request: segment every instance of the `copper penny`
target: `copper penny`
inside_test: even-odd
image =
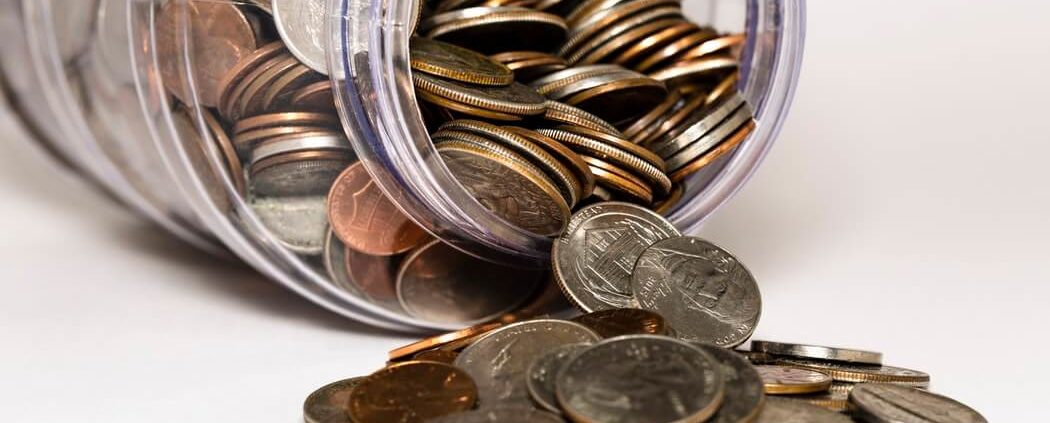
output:
[[[470,409],[477,399],[477,389],[473,380],[466,372],[451,365],[435,362],[411,361],[390,366],[380,370],[367,377],[354,388],[349,398],[349,415],[354,423],[387,423],[391,422],[414,423],[421,423],[429,419]]]
[[[418,353],[413,358],[414,361],[428,361],[448,364],[452,364],[458,356],[458,352],[446,350],[436,349],[434,350],[429,350]]]
[[[816,370],[773,365],[760,365],[756,367],[763,381],[766,393],[775,395],[786,394],[801,394],[821,392],[827,391],[832,383],[832,378],[825,373]]]
[[[666,322],[662,316],[652,311],[629,308],[601,310],[582,315],[572,319],[574,321],[590,328],[604,338],[610,338],[623,335],[645,334],[662,335],[667,335],[669,331]]]
[[[328,213],[330,224],[337,237],[350,248],[372,255],[391,255],[405,252],[429,240],[429,235],[401,212],[386,196],[374,182],[360,162],[352,165],[340,174],[332,186],[328,196]]]
[[[268,88],[273,85],[275,81],[302,64],[294,57],[289,56],[267,68],[253,80],[244,80],[247,85],[239,99],[238,98],[234,106],[234,114],[239,117],[252,116],[259,114],[265,111],[263,102],[265,93]]]
[[[341,128],[338,116],[330,113],[304,112],[284,112],[278,113],[265,114],[243,119],[234,123],[233,132],[236,134],[264,128],[297,126],[312,127],[329,127],[335,129]]]
[[[390,360],[397,360],[412,356],[420,352],[441,347],[454,342],[472,338],[486,333],[503,325],[499,322],[489,322],[472,326],[455,331],[431,337],[397,348],[389,352],[388,356]]]
[[[301,88],[293,95],[290,101],[290,107],[299,110],[322,111],[335,111],[335,106],[333,93],[331,87],[331,82],[322,80],[311,84]]]
[[[218,2],[186,2],[168,1],[160,9],[155,25],[157,55],[163,59],[160,63],[160,73],[166,87],[185,104],[192,104],[183,61],[177,59],[187,54],[192,62],[193,78],[201,104],[208,107],[217,107],[221,90],[221,80],[243,58],[251,54],[257,47],[256,33],[248,18],[235,4]],[[187,46],[183,40],[189,38]]]
[[[263,111],[272,110],[279,108],[287,108],[291,100],[298,90],[315,82],[326,82],[321,74],[301,64],[286,72],[270,84],[263,94],[261,108]]]
[[[673,26],[663,29],[644,38],[638,41],[615,57],[610,62],[630,67],[629,66],[670,43],[684,36],[701,31],[699,27],[690,22],[682,22]]]
[[[227,174],[230,178],[237,193],[243,196],[246,192],[246,181],[242,164],[237,154],[236,149],[222,125],[210,111],[202,110],[202,115],[216,145],[224,160],[225,167]]]
[[[375,303],[385,308],[403,312],[398,301],[396,290],[396,275],[400,260],[392,256],[377,256],[363,253],[352,248],[345,248],[345,262],[350,281],[361,294]]]
[[[289,54],[283,51],[263,62],[256,67],[249,70],[236,84],[228,89],[229,94],[224,94],[221,98],[221,102],[218,106],[221,115],[230,121],[235,121],[240,119],[241,115],[241,108],[246,92],[261,75],[271,70],[278,65],[293,66],[295,63],[289,60],[296,60]]]
[[[228,71],[223,77],[219,85],[220,95],[217,105],[220,109],[220,114],[227,117],[225,106],[235,94],[236,89],[240,86],[242,81],[251,73],[270,60],[283,54],[288,54],[283,43],[279,41],[276,41],[265,45],[257,49],[250,54],[240,59],[235,66]]]

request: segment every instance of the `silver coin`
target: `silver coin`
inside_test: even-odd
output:
[[[301,196],[251,197],[249,203],[256,215],[262,223],[282,245],[295,252],[306,255],[320,255],[324,249],[324,243],[328,230],[328,224],[326,210],[326,196],[322,195]]]
[[[314,136],[291,137],[271,140],[258,144],[251,151],[251,158],[250,162],[254,164],[268,158],[283,154],[304,151],[329,150],[334,151],[342,151],[349,155],[354,153],[345,137],[337,133]]]
[[[303,64],[324,75],[328,75],[326,45],[327,33],[325,33],[328,0],[273,0],[271,7],[275,25],[280,36],[289,51]]]
[[[928,388],[930,384],[930,375],[921,371],[891,366],[837,362],[779,357],[774,357],[775,364],[805,368],[814,370],[828,374],[834,381],[855,383],[868,382],[879,382],[919,388]]]
[[[526,374],[526,382],[529,393],[534,401],[542,408],[560,414],[561,410],[557,403],[555,377],[565,364],[581,352],[590,347],[590,344],[581,343],[561,346],[550,351],[536,359],[528,368]]]
[[[760,413],[755,423],[853,423],[852,419],[843,414],[831,411],[800,400],[774,397],[767,397]]]
[[[724,382],[721,367],[713,357],[694,345],[668,337],[649,335],[628,335],[603,341],[581,353],[564,366],[556,378],[556,390],[559,403],[567,416],[578,422],[628,423],[703,422],[716,412],[724,397]]]
[[[397,298],[402,308],[412,316],[434,322],[468,324],[489,320],[511,311],[529,297],[546,278],[545,272],[534,270],[515,269],[492,263],[470,256],[443,243],[435,240],[413,251],[403,261],[396,280]]]
[[[617,202],[604,202],[582,208],[571,217],[568,225],[562,236],[555,242],[552,252],[555,278],[569,299],[578,307],[585,312],[614,308],[637,308],[637,303],[631,290],[631,277],[636,261],[643,251],[655,242],[680,235],[677,229],[661,216],[637,205]]]
[[[427,423],[563,423],[562,418],[554,414],[532,408],[520,407],[509,407],[507,408],[496,408],[476,410],[464,412],[448,415],[433,419],[427,420]]]
[[[352,390],[367,377],[356,377],[342,380],[328,384],[318,389],[309,395],[303,405],[303,415],[305,423],[351,423],[350,419],[346,412],[346,405]]]
[[[882,353],[876,352],[852,349],[800,344],[784,343],[768,341],[754,340],[751,344],[751,350],[771,354],[823,360],[841,361],[846,362],[878,365],[882,365]]]
[[[697,343],[696,345],[715,359],[721,366],[725,384],[725,392],[723,402],[716,414],[706,422],[713,423],[745,423],[753,421],[761,409],[765,397],[763,380],[755,367],[751,365],[748,359],[731,350],[711,345]]]
[[[849,394],[849,402],[856,407],[859,420],[871,423],[987,423],[986,419],[975,410],[953,399],[916,388],[887,384],[876,384],[866,383],[855,386]]]
[[[582,325],[568,321],[540,319],[511,324],[495,330],[483,336],[460,353],[454,364],[463,369],[474,379],[479,391],[478,401],[481,408],[497,407],[507,405],[531,405],[530,395],[527,387],[525,375],[528,367],[542,354],[561,345],[597,342],[600,338],[596,333]]]
[[[734,347],[746,341],[754,331],[761,314],[761,298],[757,284],[748,270],[733,256],[719,247],[701,239],[692,237],[676,237],[657,242],[643,252],[637,261],[632,278],[632,288],[641,308],[653,310],[664,316],[670,326],[675,328],[680,338],[687,340],[705,342],[722,347]]]
[[[720,124],[714,129],[688,145],[680,151],[664,159],[668,170],[675,170],[692,162],[697,158],[705,154],[731,136],[740,128],[749,122],[753,117],[753,113],[749,105],[744,104],[730,117],[725,121]]]
[[[734,93],[721,102],[709,108],[705,108],[705,111],[697,114],[689,120],[675,128],[668,135],[666,141],[652,144],[652,151],[663,158],[669,157],[680,151],[715,128],[741,107],[744,103],[744,98],[738,93]]]
[[[341,172],[345,168],[353,162],[352,156],[331,156],[326,158],[317,158],[302,160],[296,157],[289,157],[289,160],[261,168],[257,165],[251,169],[251,176],[249,181],[250,189],[256,197],[313,196],[326,197],[331,185]]]

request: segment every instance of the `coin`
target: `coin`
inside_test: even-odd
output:
[[[295,94],[302,88],[316,82],[327,82],[322,80],[322,75],[303,65],[297,65],[274,80],[266,89],[263,94],[260,109],[262,111],[287,108]]]
[[[592,50],[581,57],[577,63],[583,65],[598,63],[608,63],[612,61],[616,54],[630,48],[654,33],[685,22],[682,18],[675,17],[658,19],[631,28],[616,35],[612,38]],[[655,14],[659,14],[659,12],[651,12]]]
[[[927,387],[930,382],[930,375],[920,371],[890,366],[869,365],[823,361],[777,357],[777,364],[811,369],[825,373],[832,377],[835,381],[856,383],[865,382],[873,382],[890,383],[920,387]]]
[[[567,417],[576,422],[630,423],[697,422],[704,421],[716,412],[724,399],[724,378],[718,361],[696,346],[670,338],[651,335],[630,335],[603,341],[584,351],[568,362],[559,373],[556,380],[557,398]]]
[[[681,19],[682,15],[681,4],[675,4],[666,6],[653,8],[621,20],[600,31],[572,51],[567,53],[566,61],[571,64],[586,63],[595,63],[599,60],[584,61],[582,59],[611,44],[615,39],[636,28],[652,22],[660,23],[664,28],[676,19]],[[624,44],[619,44],[614,48],[624,48]],[[600,57],[607,56],[608,52],[600,53]],[[648,31],[653,32],[652,28],[647,28]]]
[[[502,326],[500,322],[490,322],[476,325],[448,333],[427,338],[393,350],[388,354],[389,360],[399,360],[423,351],[440,347],[456,341],[472,338]]]
[[[723,402],[716,414],[707,421],[713,423],[747,423],[753,421],[760,411],[765,398],[762,378],[748,360],[730,350],[707,344],[694,344],[712,357],[720,364],[725,383],[725,392]]]
[[[543,353],[561,345],[596,342],[600,339],[598,335],[584,326],[567,321],[539,319],[507,325],[492,331],[482,337],[461,352],[454,363],[473,377],[478,386],[480,408],[487,408],[510,404],[527,405],[531,402],[525,376],[528,367]]]
[[[532,400],[542,408],[549,411],[560,414],[561,410],[558,405],[555,389],[555,377],[567,362],[584,350],[590,347],[590,343],[580,343],[559,346],[537,357],[527,369],[525,375],[527,388]]]
[[[305,423],[352,423],[347,413],[347,406],[352,390],[362,382],[366,377],[355,377],[348,379],[337,381],[326,385],[311,393],[304,402],[303,409]]]
[[[330,111],[335,108],[335,104],[330,81],[319,81],[301,88],[293,96],[290,101],[290,107],[297,110],[312,111]]]
[[[766,394],[801,394],[827,391],[832,383],[832,378],[826,374],[815,370],[796,368],[774,365],[760,365],[755,367],[763,378]]]
[[[648,184],[627,172],[617,167],[602,161],[588,157],[584,158],[591,167],[591,170],[600,186],[615,194],[615,197],[624,201],[631,202],[643,205],[650,205],[653,200],[653,192]]]
[[[398,272],[396,284],[397,296],[402,308],[412,316],[434,322],[467,324],[491,320],[514,309],[526,300],[545,279],[545,273],[537,269],[514,269],[472,257],[440,241],[436,240],[415,250],[405,258]]]
[[[452,44],[418,37],[413,37],[410,45],[411,65],[413,70],[468,83],[482,85],[503,86],[508,85],[514,81],[514,73],[506,66],[474,51],[462,48]]]
[[[951,398],[918,389],[888,384],[877,384],[865,383],[856,386],[849,395],[849,400],[858,410],[858,416],[863,421],[871,423],[987,423],[986,419],[975,410]]]
[[[682,98],[681,94],[676,91],[669,93],[661,103],[652,108],[646,113],[630,123],[623,131],[624,137],[636,143],[641,139],[636,137],[646,129],[660,122],[662,118],[672,111],[673,108],[681,102]]]
[[[234,124],[233,131],[236,134],[265,128],[298,126],[309,127],[319,127],[337,129],[341,128],[338,116],[330,113],[306,112],[281,112],[279,113],[268,113],[239,120]]]
[[[638,116],[648,109],[657,105],[666,98],[667,90],[663,83],[645,76],[630,78],[625,78],[577,93],[564,100],[567,104],[575,106],[588,111],[610,122],[622,122]]]
[[[542,411],[529,407],[503,407],[499,408],[488,408],[449,415],[431,420],[427,423],[563,423],[563,420],[557,415]]]
[[[684,148],[669,156],[665,156],[668,169],[676,170],[710,151],[727,139],[740,128],[752,121],[753,115],[749,106],[745,103],[731,116],[710,131],[688,143]],[[690,128],[676,138],[691,137],[697,133]]]
[[[458,353],[454,351],[435,349],[437,350],[431,350],[423,351],[415,355],[412,360],[415,361],[429,361],[449,364],[453,364],[458,355]]]
[[[807,403],[836,412],[845,413],[850,410],[850,405],[848,399],[848,393],[838,390],[828,390],[830,391],[807,394],[800,394],[787,397],[783,397]]]
[[[669,334],[669,329],[663,317],[656,313],[651,311],[633,308],[619,308],[613,309],[601,310],[585,314],[577,317],[572,320],[590,328],[604,338],[610,338],[625,335],[643,334],[664,335]]]
[[[814,345],[800,344],[756,340],[751,342],[751,349],[776,355],[823,360],[839,361],[852,363],[882,365],[882,353],[862,350]]]
[[[326,35],[325,31],[326,25],[325,19],[329,16],[327,0],[272,0],[273,21],[281,38],[288,49],[301,63],[324,75],[328,75],[327,62]]]
[[[733,150],[749,137],[756,127],[755,120],[751,120],[738,129],[714,148],[694,160],[671,173],[669,177],[674,183],[680,183],[688,177],[704,168]]]
[[[544,112],[546,99],[530,87],[517,83],[512,83],[505,87],[481,87],[438,78],[422,73],[417,73],[412,76],[416,87],[420,90],[451,101],[497,112],[519,115],[538,115]]]
[[[375,183],[361,163],[356,163],[342,172],[331,186],[328,196],[328,215],[333,229],[338,237],[349,247],[358,251],[373,255],[390,255],[405,252],[423,243],[429,238],[429,234],[402,213],[386,196]]]
[[[732,350],[737,353],[742,355],[750,360],[752,364],[757,365],[762,365],[772,363],[774,362],[774,358],[768,354],[759,352],[743,350]]]
[[[756,423],[853,423],[852,419],[842,414],[827,410],[802,401],[792,399],[775,397],[767,397]]]
[[[345,248],[344,254],[340,263],[347,269],[349,283],[365,298],[378,305],[391,310],[404,312],[398,300],[396,288],[396,275],[401,261],[395,256],[380,256],[367,254],[351,248]]]
[[[214,114],[205,109],[200,111],[205,123],[219,152],[222,156],[226,173],[232,182],[235,192],[242,196],[246,194],[247,183],[242,165],[233,144],[225,130]]]
[[[683,199],[686,189],[685,184],[681,182],[674,184],[671,192],[664,198],[653,204],[651,208],[654,212],[663,215],[669,214],[678,204]]]
[[[692,114],[707,101],[705,96],[693,96],[690,102],[693,109],[685,109],[680,118],[676,116],[674,120],[669,121],[664,132],[670,135],[664,140],[656,140],[650,147],[654,153],[662,157],[670,157],[684,149],[697,140],[714,129],[737,111],[746,102],[740,94],[732,94],[722,102],[702,109],[699,113]]]
[[[566,39],[567,28],[563,19],[558,16],[530,9],[509,7],[473,7],[434,15],[420,23],[420,29],[430,38],[455,44],[485,54],[493,54],[510,51],[529,50],[547,52],[552,50]]]
[[[250,55],[257,47],[256,35],[247,17],[235,4],[211,2],[185,2],[167,1],[160,9],[155,22],[156,54],[165,59],[160,61],[160,72],[165,87],[185,104],[191,105],[195,96],[203,106],[214,107],[218,105],[222,78],[242,59]],[[177,58],[187,57],[192,63],[192,75],[185,75],[184,61]],[[196,93],[190,93],[187,78],[192,78]]]
[[[644,148],[634,144],[619,136],[609,134],[581,127],[567,126],[562,126],[557,129],[559,129],[596,140],[618,148],[640,158],[653,167],[657,169],[655,173],[659,173],[663,171],[665,167],[665,163],[661,158],[650,151]],[[653,181],[655,185],[659,185],[662,191],[666,192],[670,187],[669,182],[660,179]]]
[[[565,57],[576,51],[588,41],[596,37],[599,33],[612,27],[618,22],[623,21],[641,12],[663,6],[681,6],[679,0],[635,0],[627,2],[622,2],[616,5],[583,17],[570,24],[570,38],[564,43],[559,51],[559,55]]]
[[[546,149],[548,153],[556,157],[562,164],[566,165],[581,184],[581,192],[578,194],[581,199],[589,196],[594,187],[595,181],[594,175],[591,173],[590,168],[581,156],[551,138],[534,131],[518,127],[503,127],[506,129],[514,132],[528,139],[534,143]]]
[[[690,237],[675,237],[655,242],[640,255],[631,277],[631,288],[641,307],[655,311],[664,316],[680,338],[692,341],[706,342],[722,347],[733,347],[746,341],[754,331],[761,313],[761,300],[758,286],[750,272],[733,256],[721,248],[702,239]]]
[[[474,405],[478,392],[475,383],[467,373],[451,365],[433,362],[405,362],[386,367],[374,373],[363,380],[353,389],[349,399],[349,413],[353,423],[423,422],[429,419],[470,409]]]
[[[647,247],[660,240],[680,235],[677,229],[660,216],[641,207],[627,203],[609,202],[591,205],[581,209],[572,216],[564,233],[554,244],[552,252],[554,274],[559,285],[572,303],[585,312],[614,308],[635,307],[637,303],[631,290],[630,278],[638,258]]]
[[[507,160],[475,147],[443,143],[438,146],[438,151],[450,171],[466,190],[486,208],[507,221],[525,230],[541,236],[551,236],[562,232],[569,215],[569,207],[553,183],[540,171],[523,159]]]
[[[658,186],[659,189],[670,188],[670,183],[667,176],[658,167],[627,151],[617,145],[613,145],[599,140],[560,128],[554,129],[539,129],[538,132],[561,142],[573,150],[578,152],[582,155],[590,156],[610,163],[631,171]],[[625,144],[630,144],[635,148],[639,147],[624,140]]]
[[[665,28],[647,36],[633,44],[610,61],[610,62],[629,67],[638,61],[674,41],[681,38],[701,31],[701,29],[693,23],[684,21],[670,27]]]
[[[735,58],[724,56],[710,56],[676,63],[672,65],[649,74],[653,79],[664,82],[671,86],[694,80],[713,77],[722,76],[739,68],[739,63]]]
[[[317,255],[323,252],[325,237],[328,229],[326,216],[324,212],[325,204],[325,199],[323,195],[311,195],[309,196],[274,196],[264,197],[254,196],[249,199],[249,204],[258,219],[283,246],[294,252],[307,255]],[[277,173],[285,173],[278,170]]]
[[[265,45],[245,56],[223,76],[218,86],[220,94],[217,106],[220,115],[229,120],[237,120],[234,107],[241,97],[248,84],[256,78],[270,66],[287,57],[288,53],[282,42],[274,42]]]
[[[697,46],[708,40],[715,39],[717,35],[714,31],[708,30],[702,30],[679,38],[654,52],[650,55],[644,58],[632,68],[640,72],[650,72],[661,69],[670,64],[675,63],[677,58],[686,53],[688,50]]]
[[[515,79],[522,82],[529,82],[544,76],[567,68],[567,64],[564,59],[548,53],[531,51],[514,51],[496,54],[490,58],[504,64],[513,71]]]
[[[588,112],[573,106],[552,100],[548,100],[546,104],[547,107],[544,114],[544,119],[555,124],[562,124],[587,128],[616,136],[623,136],[623,134],[612,125],[606,121]]]

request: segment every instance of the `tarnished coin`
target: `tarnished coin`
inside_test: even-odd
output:
[[[578,354],[588,348],[591,344],[580,343],[560,346],[545,353],[534,360],[525,373],[526,383],[529,393],[534,402],[542,408],[555,413],[561,413],[557,400],[555,378],[564,365]]]
[[[529,407],[503,407],[499,408],[486,408],[444,416],[436,419],[428,420],[428,423],[564,423],[563,419],[557,415]]]
[[[423,351],[415,355],[412,359],[414,361],[429,361],[449,364],[453,364],[455,360],[458,356],[458,352],[438,349]]]
[[[398,360],[410,357],[420,352],[441,347],[449,344],[455,342],[476,337],[503,325],[498,322],[489,322],[480,324],[455,331],[427,338],[395,349],[389,352],[388,357],[391,360]]]
[[[667,337],[651,335],[630,335],[603,341],[582,352],[564,366],[556,380],[557,398],[567,417],[575,422],[638,423],[702,422],[712,416],[723,402],[725,389],[721,366],[714,358],[694,345]]]
[[[352,391],[349,401],[349,413],[353,423],[386,423],[390,422],[421,423],[429,419],[470,409],[475,403],[478,391],[474,382],[466,372],[451,365],[433,362],[405,362],[386,367],[365,378]]]
[[[836,381],[857,383],[864,382],[873,382],[890,383],[922,388],[928,387],[930,382],[930,375],[920,371],[890,366],[869,365],[789,358],[777,358],[777,364],[806,368],[826,373]]]
[[[538,269],[514,269],[472,257],[440,241],[436,240],[415,250],[405,258],[398,273],[396,284],[397,296],[402,308],[412,316],[434,322],[466,324],[490,320],[512,310],[526,300],[546,278],[545,272]]]
[[[589,343],[597,342],[600,338],[596,333],[581,325],[567,321],[540,319],[511,324],[492,331],[479,339],[473,344],[462,351],[454,364],[465,370],[478,384],[480,408],[486,408],[513,405],[529,405],[531,400],[525,377],[527,369],[539,356],[552,349],[566,344]]]
[[[477,52],[459,47],[451,44],[424,38],[414,37],[411,41],[411,66],[413,70],[463,82],[482,85],[503,86],[508,85],[514,81],[514,73],[506,66]]]
[[[773,365],[760,365],[756,367],[763,380],[766,394],[803,394],[827,391],[832,383],[832,378],[826,374],[815,370]]]
[[[503,64],[513,71],[515,79],[522,82],[530,82],[536,79],[567,68],[567,64],[563,58],[548,53],[531,51],[516,51],[501,53],[491,56],[492,59]]]
[[[524,116],[538,115],[544,113],[546,99],[531,88],[516,82],[503,87],[483,87],[435,77],[424,73],[414,73],[413,78],[415,86],[420,90],[451,101],[468,105],[491,111]]]
[[[276,41],[260,47],[242,58],[224,74],[218,86],[219,94],[217,105],[220,114],[227,119],[232,119],[232,104],[238,100],[245,87],[244,81],[249,79],[250,74],[262,71],[263,65],[274,59],[288,54],[282,42]]]
[[[839,361],[853,363],[882,365],[882,353],[862,350],[814,345],[787,343],[769,341],[753,340],[750,349],[776,355],[823,360]]]
[[[732,115],[745,103],[744,97],[735,92],[719,103],[707,106],[698,113],[693,113],[706,103],[706,98],[702,96],[695,96],[690,99],[691,104],[683,105],[682,113],[669,122],[665,132],[671,135],[665,140],[661,139],[653,143],[650,147],[654,153],[662,157],[670,157],[684,149],[694,142],[710,132]]]
[[[748,423],[753,421],[760,411],[765,398],[762,378],[756,370],[747,359],[727,349],[707,344],[697,344],[697,346],[710,355],[720,364],[725,383],[725,392],[723,402],[716,414],[707,421],[713,423]]]
[[[618,308],[596,311],[579,316],[571,320],[590,328],[604,338],[610,338],[625,335],[644,334],[667,335],[670,331],[663,317],[653,311],[631,308]]]
[[[786,398],[768,397],[755,423],[851,423],[854,421],[846,416],[802,401]]]
[[[671,86],[695,80],[723,77],[739,68],[739,62],[734,58],[726,56],[713,56],[711,57],[703,57],[687,61],[680,62],[649,74],[652,78],[666,83]]]
[[[423,243],[430,237],[428,233],[418,226],[398,209],[377,186],[360,161],[344,170],[331,186],[328,196],[327,207],[330,223],[337,236],[349,247],[358,251],[373,255],[390,255],[405,252]]]
[[[552,50],[566,39],[567,28],[563,19],[558,16],[526,8],[508,7],[472,7],[434,15],[420,23],[420,31],[430,38],[455,44],[485,54],[493,54],[511,51],[529,50],[547,52]]]
[[[646,76],[639,76],[631,78],[624,78],[576,93],[569,97],[564,99],[565,103],[585,110],[610,122],[619,123],[637,117],[664,100],[667,95],[666,86],[661,82]]]
[[[309,395],[304,403],[303,410],[305,423],[352,423],[347,411],[350,395],[353,390],[366,377],[355,377],[348,379],[342,380],[328,384],[318,389]]]
[[[757,284],[748,270],[733,256],[721,248],[702,239],[690,237],[676,237],[656,242],[642,253],[635,266],[631,281],[632,290],[642,308],[650,309],[662,314],[681,339],[711,343],[723,347],[733,347],[746,341],[754,331],[761,313],[761,299]]]
[[[326,19],[329,15],[327,0],[272,0],[272,6],[273,20],[279,34],[290,52],[301,62],[312,69],[324,75],[328,75],[327,62],[326,37]]]
[[[743,127],[753,121],[753,114],[749,106],[745,104],[726,120],[712,130],[690,143],[686,147],[670,156],[665,156],[667,167],[672,173],[684,167],[698,158],[704,156],[729,139]]]
[[[324,248],[324,242],[328,229],[328,224],[325,212],[325,198],[323,195],[297,196],[250,197],[249,204],[261,222],[283,246],[297,253],[308,255],[317,255],[322,253]]]
[[[863,421],[871,423],[987,423],[986,419],[975,410],[953,399],[919,389],[888,384],[879,384],[866,383],[855,386],[849,395],[849,402],[856,407],[858,417]]]

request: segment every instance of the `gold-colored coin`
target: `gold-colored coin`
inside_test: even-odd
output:
[[[863,365],[812,360],[780,358],[777,364],[815,370],[828,374],[837,382],[843,382],[858,383],[867,382],[900,384],[916,387],[925,387],[929,385],[930,379],[929,374],[920,371],[891,366]]]
[[[593,191],[595,183],[594,175],[591,173],[590,168],[580,155],[551,138],[532,130],[518,127],[505,127],[505,129],[513,131],[547,150],[551,154],[557,158],[570,169],[582,185],[582,190],[580,194],[580,198],[586,198]]]
[[[755,367],[762,378],[766,393],[774,395],[815,393],[827,391],[832,383],[832,378],[825,373],[810,369],[806,369],[775,365],[760,365]]]
[[[503,113],[473,106],[455,101],[420,90],[415,91],[419,98],[425,102],[429,103],[439,109],[449,111],[453,111],[465,116],[476,117],[501,121],[518,121],[523,120],[523,116],[517,114]],[[454,114],[451,118],[455,118]]]
[[[590,328],[604,338],[610,338],[623,335],[636,335],[640,334],[661,335],[667,335],[669,331],[664,317],[652,311],[630,308],[611,309],[592,312],[570,319]]]
[[[472,84],[494,86],[506,86],[514,81],[514,73],[506,66],[479,53],[447,43],[424,38],[414,37],[411,41],[410,46],[411,66],[413,70],[441,77]]]
[[[355,423],[387,423],[392,422],[421,423],[429,419],[470,409],[475,403],[477,396],[477,388],[472,378],[464,371],[451,365],[434,362],[411,361],[393,365],[379,370],[363,380],[352,390],[348,403],[351,420]]]
[[[458,103],[500,113],[527,116],[539,115],[544,112],[546,99],[530,87],[517,83],[513,83],[505,87],[482,87],[438,78],[422,73],[416,73],[413,77],[414,84],[420,91]]]
[[[484,334],[491,330],[503,325],[498,322],[491,322],[476,325],[448,333],[427,338],[395,349],[389,352],[388,356],[390,360],[398,360],[409,357],[426,350],[438,348],[446,345],[450,343]]]
[[[443,363],[448,364],[452,364],[458,356],[457,352],[453,351],[437,349],[423,351],[413,356],[413,361],[426,361]]]
[[[551,51],[565,40],[568,29],[563,19],[558,16],[530,9],[514,7],[471,7],[463,9],[440,13],[421,22],[420,29],[429,38],[451,43],[488,55],[510,51],[530,50],[541,51]]]
[[[581,66],[569,68],[548,75],[534,81],[530,84],[539,94],[550,97],[555,97],[561,92],[570,86],[586,80],[608,75],[623,74],[630,75],[627,69],[617,65],[605,64],[598,64],[594,65]],[[569,92],[579,91],[576,89]]]

